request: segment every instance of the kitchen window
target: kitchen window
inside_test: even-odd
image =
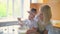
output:
[[[19,17],[22,18],[27,18],[28,16],[27,10],[28,12],[30,9],[30,0],[0,0],[0,20],[4,21],[2,20],[6,19],[7,19],[7,20],[11,18],[12,19],[13,17],[15,21],[15,18]]]

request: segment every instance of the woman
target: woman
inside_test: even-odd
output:
[[[52,15],[51,14],[51,8],[47,5],[43,5],[45,6],[42,6],[40,14],[35,18],[37,18],[36,22],[37,20],[38,28],[38,33],[40,34],[44,34],[48,31],[45,30],[49,30],[49,27],[51,24],[50,20]],[[29,32],[33,32],[32,29],[31,31],[27,31]],[[36,32],[37,32],[37,31],[36,30]]]
[[[43,21],[44,25],[43,23],[41,28],[40,26],[40,30],[42,28],[43,31],[42,31],[43,34],[47,32],[48,31],[49,32],[50,27],[49,27],[51,24],[50,20],[52,15],[51,13],[51,9],[48,5],[44,5],[41,9],[41,13],[43,14]],[[43,29],[44,29],[45,30],[43,30]],[[46,30],[47,30],[47,31],[46,32]]]

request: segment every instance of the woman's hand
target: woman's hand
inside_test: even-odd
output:
[[[33,29],[29,29],[26,33],[27,34],[37,34],[39,33],[35,30],[37,29],[31,28]]]
[[[30,29],[28,30],[27,30],[26,34],[30,34],[37,31],[34,31],[36,30]]]

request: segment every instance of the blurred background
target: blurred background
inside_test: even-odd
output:
[[[41,6],[46,4],[49,5],[51,7],[51,11],[52,11],[52,18],[51,18],[52,24],[54,24],[57,23],[60,24],[60,0],[0,0],[0,31],[1,31],[1,34],[4,33],[4,34],[17,34],[18,33],[18,28],[19,28],[18,21],[17,19],[18,17],[23,19],[27,19],[28,18],[28,15],[29,15],[27,11],[30,11],[31,8],[36,8],[37,9],[37,15],[39,13],[39,10]],[[60,26],[60,25],[59,26]],[[57,26],[58,27],[58,26]],[[60,27],[59,27],[60,28]],[[14,32],[15,31],[15,32]]]

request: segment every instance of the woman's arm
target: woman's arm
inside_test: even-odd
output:
[[[39,34],[39,32],[37,32],[37,28],[32,28],[28,30],[27,30],[26,34],[30,34],[34,33],[35,34]]]
[[[28,34],[33,34],[31,33],[37,34],[41,34],[39,32],[31,30],[29,30],[25,33]]]

